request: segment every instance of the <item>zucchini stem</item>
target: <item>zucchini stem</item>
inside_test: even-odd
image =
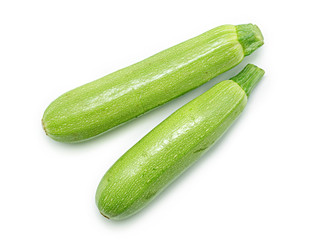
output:
[[[238,74],[230,79],[231,80],[235,81],[238,85],[239,84],[242,89],[246,92],[247,96],[249,96],[252,91],[259,81],[263,76],[265,72],[264,70],[252,64],[247,64],[245,68]]]
[[[263,36],[260,30],[256,25],[250,24],[240,24],[242,25],[237,25],[236,28],[238,40],[242,46],[244,51],[244,55],[247,56],[251,54],[253,52],[258,48],[264,44],[263,37]]]

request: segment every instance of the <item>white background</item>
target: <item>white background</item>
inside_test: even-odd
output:
[[[322,57],[321,9],[318,5],[319,1],[213,1],[176,1],[172,0],[154,1],[45,1],[41,0],[17,1],[0,2],[0,102],[1,106],[0,219],[0,239],[7,239],[231,239],[317,239],[322,240],[322,118],[321,111],[322,81],[321,77]],[[195,90],[157,109],[94,140],[79,144],[64,144],[53,141],[45,135],[41,127],[42,114],[49,103],[64,92],[145,58],[155,53],[220,25],[227,24],[255,23],[260,27],[265,38],[265,45],[235,68]],[[250,61],[266,70],[266,75],[254,91],[243,114],[222,139],[215,146],[143,211],[127,220],[117,222],[106,219],[100,215],[95,205],[94,198],[97,185],[105,172],[122,154],[171,113],[221,80],[228,79],[242,69]]]

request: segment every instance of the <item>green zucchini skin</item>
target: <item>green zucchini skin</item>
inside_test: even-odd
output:
[[[247,97],[245,92],[238,84],[231,80],[227,80],[220,83],[205,93],[178,110],[156,127],[129,150],[110,168],[101,181],[98,187],[96,195],[96,203],[101,213],[108,218],[119,220],[130,216],[142,208],[203,154],[213,143],[217,141],[243,110],[247,102]]]
[[[263,44],[262,35],[256,25],[247,24],[245,25],[225,25],[215,28],[196,37],[163,51],[137,63],[110,74],[97,80],[79,87],[64,94],[51,103],[45,111],[42,121],[46,134],[55,140],[63,142],[80,142],[94,137],[106,131],[138,116],[187,92],[205,83],[211,79],[239,64],[245,56],[251,53]]]

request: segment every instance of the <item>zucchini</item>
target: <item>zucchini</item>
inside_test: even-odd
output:
[[[115,72],[63,94],[50,104],[44,113],[42,123],[46,134],[55,140],[63,142],[80,142],[94,137],[144,113],[181,95],[203,84],[218,75],[230,69],[240,63],[244,57],[250,54],[263,44],[263,38],[259,29],[256,25],[246,24],[244,25],[226,25],[215,28],[196,37],[163,51],[144,60]]]
[[[236,76],[230,80],[226,80],[216,85],[206,92],[182,107],[167,118],[144,137],[123,155],[107,172],[102,179],[97,189],[96,196],[96,203],[100,212],[108,218],[119,220],[131,216],[148,204],[151,200],[193,163],[216,142],[235,120],[243,110],[247,102],[248,96],[254,87],[264,74],[263,70],[253,65],[249,64]]]

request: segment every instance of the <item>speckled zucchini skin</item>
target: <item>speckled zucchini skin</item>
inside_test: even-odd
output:
[[[196,37],[163,51],[137,63],[110,74],[97,80],[79,87],[64,94],[51,103],[44,113],[42,121],[46,133],[55,140],[63,142],[77,142],[87,140],[140,115],[203,84],[213,78],[237,65],[243,60],[244,56],[249,54],[263,44],[263,39],[259,30],[255,25],[247,24],[245,25],[226,25],[215,28]]]
[[[247,101],[247,97],[245,92],[238,84],[231,80],[227,80],[220,83],[208,91],[178,110],[156,127],[129,150],[110,168],[101,181],[98,187],[96,195],[96,203],[101,213],[108,218],[117,219],[122,219],[130,216],[142,208],[203,154],[212,144],[214,144],[239,115],[245,107]]]

